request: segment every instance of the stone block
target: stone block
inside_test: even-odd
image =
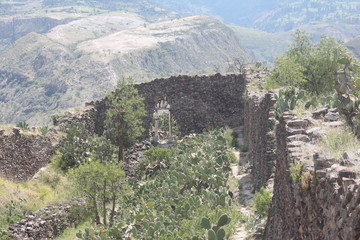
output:
[[[325,116],[325,114],[329,113],[328,112],[328,108],[326,107],[318,109],[312,113],[312,117],[316,119],[318,119]]]
[[[20,135],[20,128],[16,127],[15,126],[12,130],[13,134],[16,135]]]
[[[315,153],[313,156],[314,166],[316,171],[319,170],[326,168],[330,168],[332,165],[336,163],[336,160],[333,158],[329,158],[324,155],[319,153]]]
[[[330,112],[328,113],[324,116],[325,121],[332,122],[338,121],[340,117],[339,113]]]
[[[304,129],[308,127],[309,123],[309,121],[305,119],[294,119],[296,120],[291,120],[287,122],[287,126],[291,128],[302,128]]]
[[[297,134],[295,135],[294,135],[287,137],[287,140],[290,141],[297,141],[306,142],[310,142],[311,139],[306,135],[302,134]]]

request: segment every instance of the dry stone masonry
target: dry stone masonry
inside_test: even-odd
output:
[[[177,121],[182,135],[187,135],[191,133],[199,133],[206,129],[210,129],[224,126],[235,127],[242,125],[244,112],[244,102],[242,98],[245,88],[245,77],[242,75],[224,75],[217,74],[210,76],[182,76],[172,77],[165,79],[157,79],[150,82],[135,85],[139,92],[144,98],[145,108],[147,113],[143,120],[145,130],[149,130],[154,111],[157,103],[165,97],[170,105],[173,118]],[[89,130],[101,135],[104,130],[104,123],[106,107],[105,100],[88,103],[86,111],[80,114],[66,117],[55,122],[57,125],[71,122],[81,122],[85,124]],[[148,137],[148,131],[143,136]]]
[[[0,175],[10,180],[17,181],[26,181],[33,177],[38,171],[40,169],[48,164],[50,159],[56,151],[49,138],[43,136],[30,134],[26,135],[22,134],[19,128],[14,128],[12,134],[5,134],[4,131],[0,134]]]
[[[45,240],[52,239],[61,234],[66,228],[70,227],[74,227],[84,219],[85,201],[82,199],[74,199],[65,203],[56,205],[49,206],[28,215],[18,223],[13,225],[9,227],[10,235],[13,239],[21,240],[26,239],[41,240]]]
[[[259,97],[255,95],[248,96],[245,102],[244,119],[244,136],[245,144],[248,148],[249,154],[248,154],[250,163],[252,167],[252,173],[254,177],[254,186],[255,190],[258,190],[267,183],[273,173],[273,169],[276,156],[274,151],[276,147],[275,142],[274,126],[275,122],[274,113],[274,108],[273,108],[275,101],[272,93],[268,93],[263,96]]]
[[[321,108],[314,112],[312,117],[307,119],[297,118],[288,112],[280,122],[274,120],[274,99],[272,93],[252,94],[245,90],[254,87],[248,83],[251,76],[237,75],[224,76],[217,74],[212,76],[181,76],[155,80],[151,82],[136,85],[139,92],[145,99],[145,106],[147,114],[144,119],[144,128],[149,130],[156,104],[165,97],[170,105],[172,115],[178,123],[182,135],[201,132],[205,129],[227,126],[244,130],[244,144],[248,146],[252,173],[256,190],[265,185],[273,178],[274,183],[273,196],[264,239],[323,239],[356,240],[360,239],[360,179],[356,163],[360,161],[360,152],[357,161],[345,153],[339,161],[312,150],[312,145],[326,134],[322,126],[334,128],[343,126],[336,109]],[[48,138],[32,135],[26,136],[20,133],[18,129],[14,129],[13,134],[7,135],[0,131],[0,173],[6,177],[18,181],[26,180],[33,176],[37,170],[47,164],[50,156],[55,152]],[[10,228],[16,239],[23,239],[30,236],[36,239],[50,239],[75,222],[68,219],[69,213],[67,204],[48,211],[50,218],[31,215]],[[77,122],[82,123],[93,133],[103,134],[106,105],[106,99],[87,104],[85,111],[78,114],[71,114],[62,118],[54,119],[55,125]],[[143,142],[129,150],[127,157],[130,163],[135,163],[143,151],[151,146],[149,142]],[[254,71],[251,73],[258,82],[262,75]],[[313,125],[317,121],[321,121],[321,125]]]
[[[341,125],[336,117],[326,117],[338,115],[334,109],[315,111],[312,119],[299,119],[291,115],[285,116],[285,120],[279,122],[276,127],[277,152],[276,165],[276,171],[274,183],[274,193],[269,216],[265,239],[325,239],[358,240],[360,236],[360,204],[359,171],[353,165],[360,160],[352,159],[345,153],[340,161],[317,152],[311,151],[311,145],[326,134],[321,128],[312,126],[313,119],[324,119],[324,126],[330,121],[337,124],[329,124],[337,127]]]

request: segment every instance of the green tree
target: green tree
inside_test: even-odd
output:
[[[121,165],[113,163],[104,164],[97,161],[91,161],[91,162],[82,164],[77,168],[70,170],[69,175],[74,182],[77,189],[86,197],[90,204],[91,208],[96,224],[111,225],[113,225],[116,208],[117,204],[127,191],[127,185],[124,171],[121,169]],[[108,214],[106,205],[109,201],[111,204],[110,214]],[[102,216],[102,223],[100,217],[100,216]],[[109,224],[107,220],[109,216]]]
[[[65,172],[69,169],[77,166],[81,163],[87,159],[89,151],[90,145],[88,139],[90,135],[83,125],[79,124],[68,124],[64,129],[66,134],[66,138],[61,142],[58,150],[58,154],[54,157],[55,165],[60,169]]]
[[[291,86],[298,87],[312,93],[319,94],[333,92],[335,84],[334,77],[334,73],[341,68],[341,64],[338,63],[339,59],[351,56],[344,46],[331,37],[323,36],[318,44],[311,43],[311,37],[308,33],[298,30],[293,34],[294,40],[289,49],[276,61],[276,65],[268,81],[268,85],[276,87],[285,86]]]
[[[145,114],[145,109],[143,99],[139,94],[137,90],[134,86],[132,78],[124,78],[118,83],[115,91],[107,96],[107,107],[105,123],[108,137],[109,136],[113,143],[117,145],[119,150],[118,155],[118,161],[123,161],[124,147],[129,146],[135,142],[138,137],[142,134],[144,130],[142,126],[142,118]]]

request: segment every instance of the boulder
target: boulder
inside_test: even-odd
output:
[[[311,137],[310,138],[314,139],[318,139],[323,137],[326,136],[326,131],[323,129],[319,127],[313,127],[315,128],[308,129],[306,132],[307,135]]]
[[[301,128],[297,129],[292,128],[288,128],[287,131],[289,136],[300,134],[304,134],[306,133],[304,129]]]
[[[357,175],[356,170],[351,169],[349,168],[345,168],[347,169],[343,169],[339,171],[338,175],[340,179],[344,178],[348,178],[355,179]]]
[[[324,116],[325,120],[325,121],[332,122],[338,121],[340,117],[339,113],[331,112],[329,112]]]
[[[305,129],[309,125],[309,121],[305,119],[294,119],[296,120],[291,120],[287,122],[287,126],[291,128],[295,128],[297,129],[301,128]]]
[[[13,134],[16,135],[20,135],[20,128],[16,127],[15,126],[12,130]]]
[[[336,161],[334,158],[329,158],[324,155],[320,153],[315,153],[313,156],[315,170],[319,170],[330,167],[337,162]]]

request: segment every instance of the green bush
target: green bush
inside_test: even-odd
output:
[[[64,173],[69,169],[77,166],[83,162],[88,158],[89,154],[88,155],[89,144],[88,139],[90,135],[83,125],[79,124],[70,124],[65,126],[64,130],[66,134],[66,138],[61,142],[56,155],[53,160],[57,168],[61,169]]]
[[[297,30],[293,35],[294,41],[288,50],[279,58],[276,61],[275,67],[270,77],[267,81],[267,86],[278,88],[278,87],[291,86],[306,90],[317,95],[332,92],[335,84],[334,73],[344,66],[338,61],[343,58],[349,58],[351,55],[347,49],[333,38],[324,35],[318,43],[312,43],[310,34],[309,34],[304,31]]]
[[[16,128],[17,127],[23,130],[24,131],[28,131],[29,129],[29,125],[24,121],[25,122],[20,122],[16,124]]]
[[[170,166],[172,158],[174,155],[175,151],[174,149],[170,149],[155,147],[153,147],[148,150],[144,152],[144,158],[142,159],[138,168],[140,175],[144,174],[149,175],[149,174],[153,176],[156,172],[154,172]]]
[[[97,225],[102,224],[105,226],[112,226],[115,218],[116,207],[127,193],[127,186],[124,172],[121,168],[121,166],[114,163],[107,163],[105,164],[98,161],[92,161],[89,163],[83,163],[77,168],[70,170],[69,175],[72,180],[73,180],[77,190],[87,199],[94,217],[94,221]],[[111,203],[112,208],[108,211],[106,204]]]
[[[41,135],[46,136],[49,131],[49,127],[47,126],[43,126],[39,128],[39,130],[41,134]]]
[[[241,146],[240,149],[241,152],[248,152],[249,151],[249,147],[244,145],[245,146]]]
[[[290,163],[290,167],[289,168],[290,172],[290,176],[294,182],[298,182],[300,180],[301,176],[302,168],[303,166],[299,160],[295,160],[294,163]]]
[[[227,146],[231,148],[232,147],[238,147],[238,141],[237,143],[238,133],[233,130],[229,128],[227,128],[224,133],[224,138],[225,136]]]
[[[258,214],[262,217],[267,217],[270,206],[271,199],[271,195],[269,191],[268,191],[263,187],[262,187],[259,192],[255,193],[254,204],[255,209]]]
[[[274,107],[275,109],[275,118],[279,120],[281,118],[282,118],[283,114],[285,111],[294,110],[299,100],[303,99],[305,96],[305,92],[303,91],[299,91],[293,87],[288,87],[280,90],[279,93],[274,95],[276,102]]]

